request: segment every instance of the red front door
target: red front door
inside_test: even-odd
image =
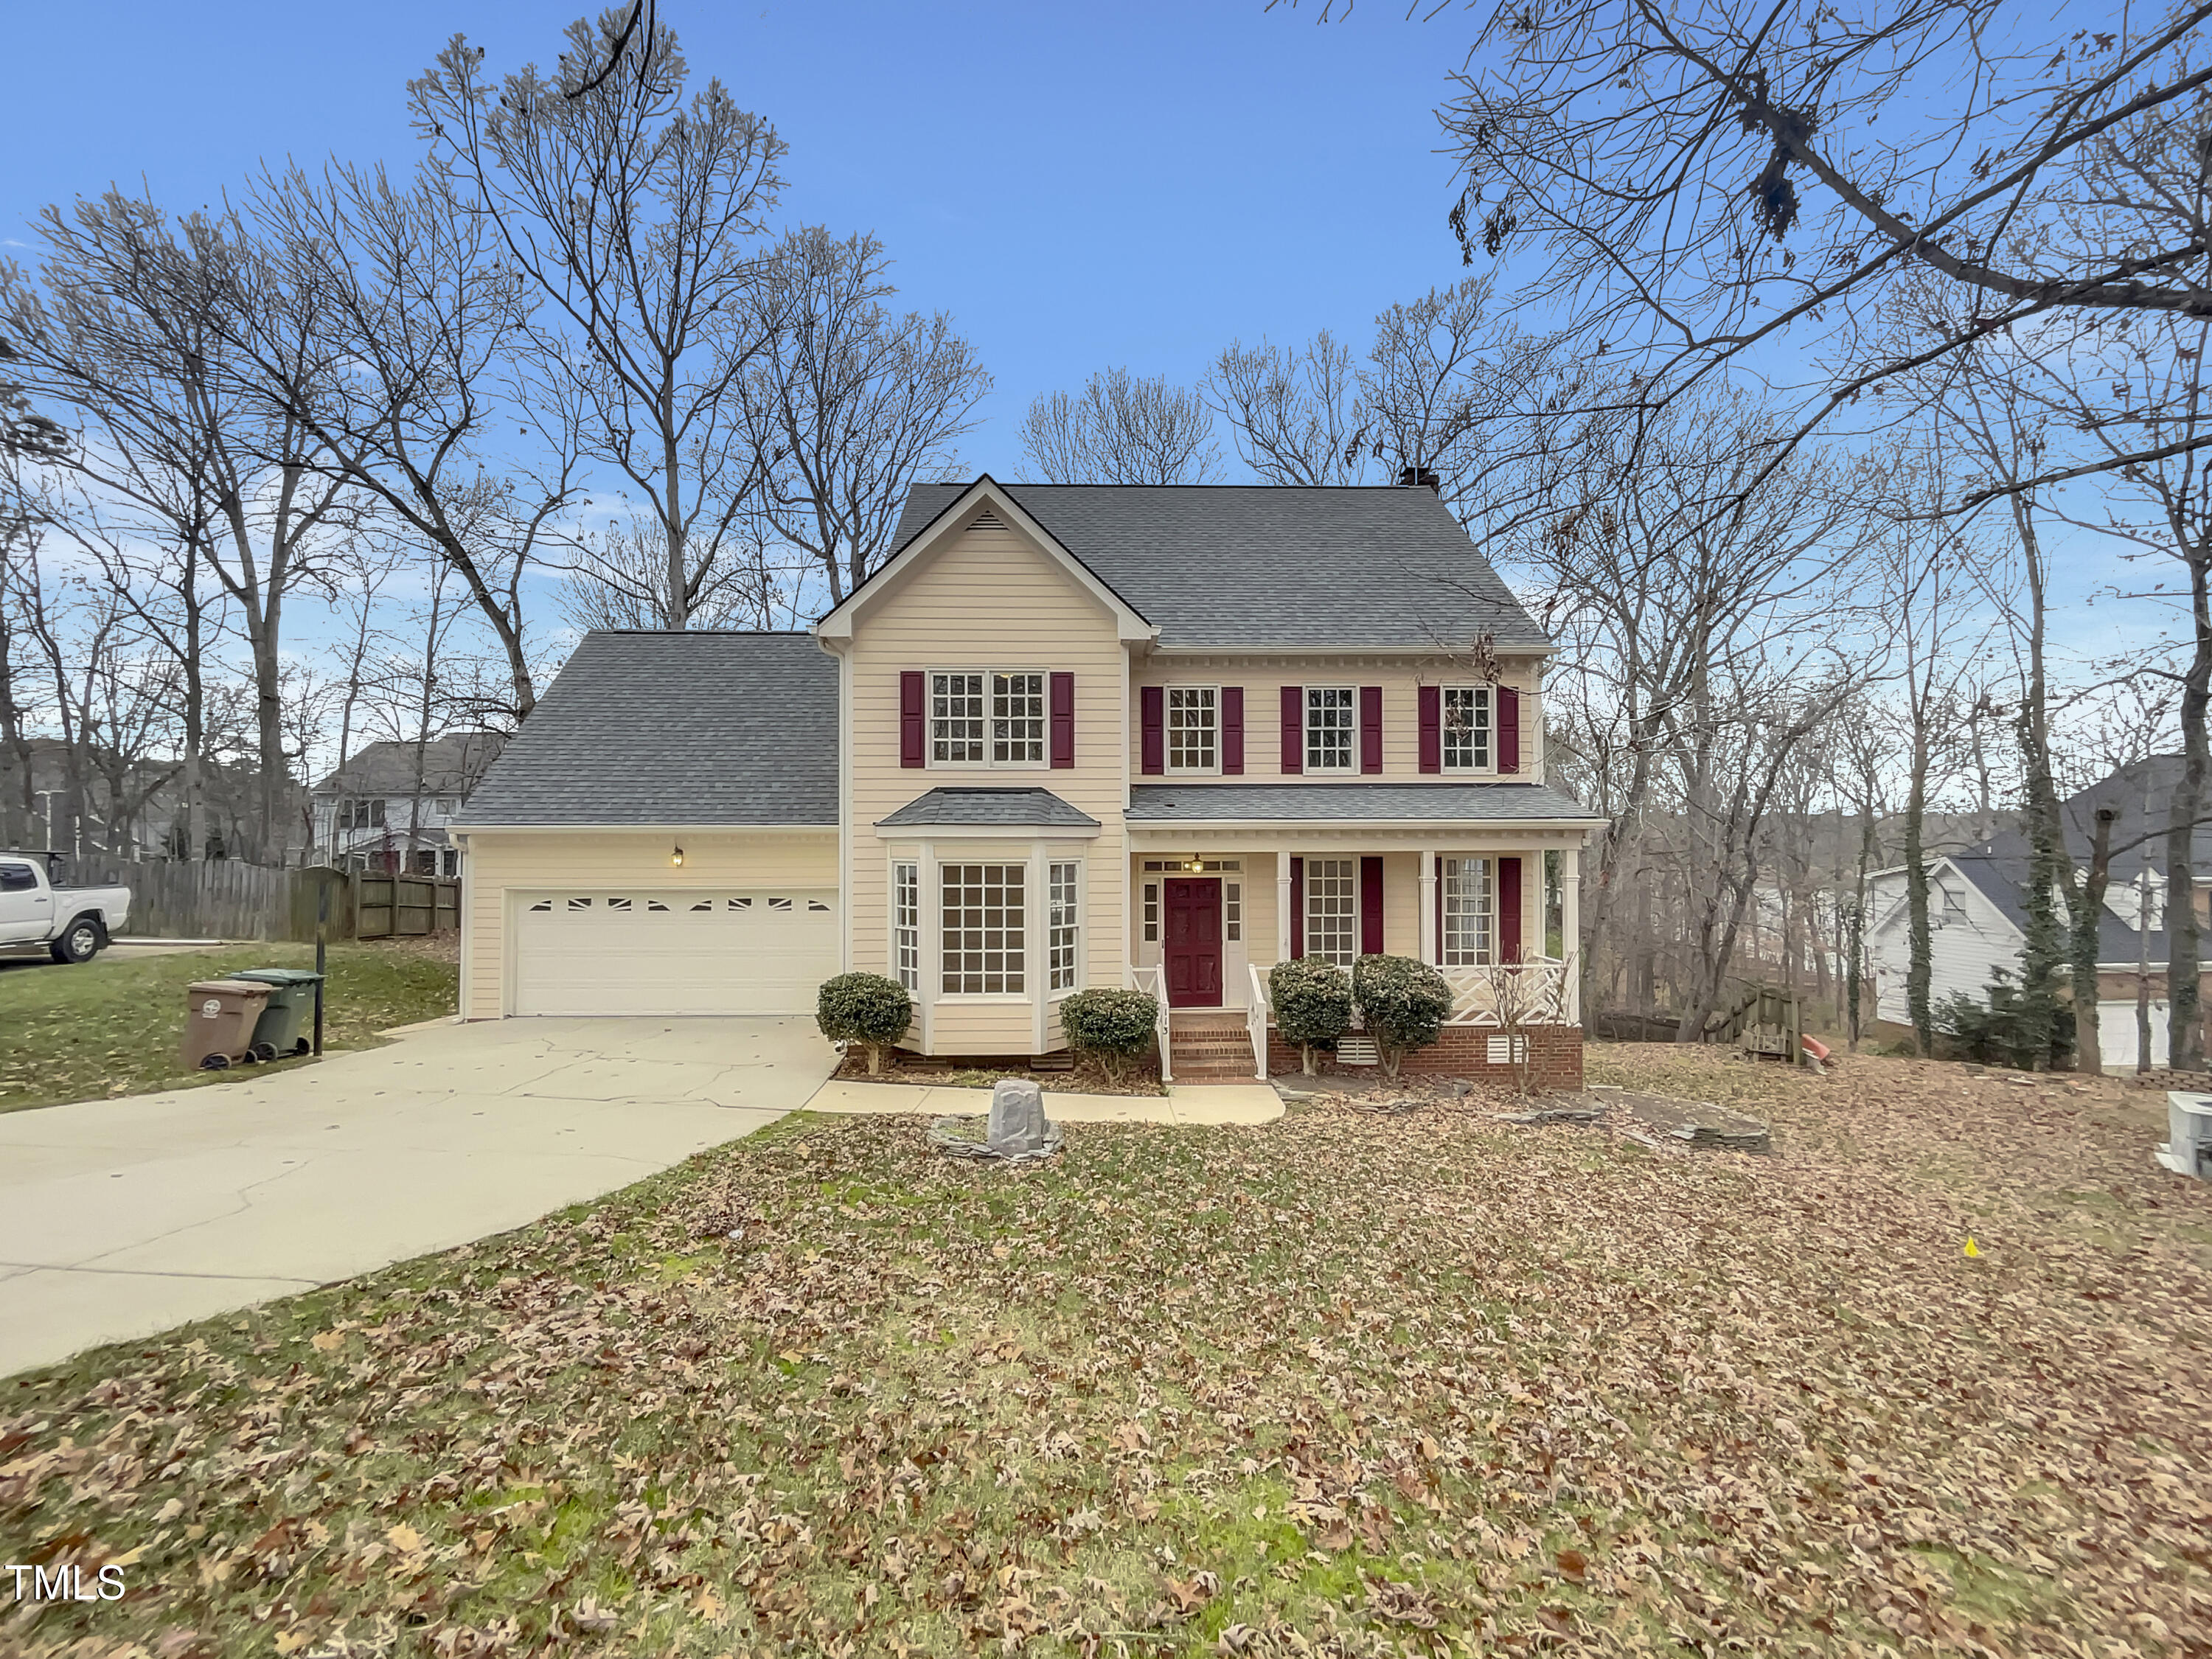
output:
[[[1164,955],[1169,1004],[1172,1007],[1220,1006],[1222,1000],[1221,883],[1216,878],[1169,879],[1165,884],[1165,927]]]

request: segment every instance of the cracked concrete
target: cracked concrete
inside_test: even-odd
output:
[[[808,1102],[836,1060],[809,1020],[794,1018],[564,1019],[415,1027],[393,1045],[235,1084],[0,1115],[0,1376],[512,1229],[562,1206],[598,1196],[756,1129]]]

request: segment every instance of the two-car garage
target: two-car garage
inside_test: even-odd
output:
[[[792,888],[703,891],[694,889],[560,887],[510,893],[514,969],[511,1012],[517,1015],[753,1015],[812,1013],[821,982],[839,971],[839,934],[835,890]]]

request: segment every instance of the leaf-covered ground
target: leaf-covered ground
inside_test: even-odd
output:
[[[1864,1058],[1820,1080],[1699,1052],[1595,1049],[1592,1078],[1742,1103],[1774,1124],[1774,1155],[1658,1153],[1601,1127],[1502,1127],[1479,1098],[1395,1115],[1320,1106],[1260,1130],[1073,1125],[1059,1163],[1013,1172],[930,1159],[919,1121],[798,1119],[544,1227],[0,1386],[0,1559],[123,1565],[121,1602],[0,1608],[0,1651],[210,1655],[1673,1652],[2202,1655],[2212,1651],[2211,1192],[2154,1167],[2163,1100],[2114,1085],[1968,1079],[1956,1067]]]

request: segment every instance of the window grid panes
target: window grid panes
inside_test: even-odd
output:
[[[1305,866],[1305,955],[1349,969],[1353,963],[1356,953],[1358,860],[1308,859]]]
[[[932,714],[933,757],[942,764],[974,764],[985,761],[984,676],[980,672],[941,672],[932,676]]]
[[[895,969],[899,983],[911,994],[920,991],[920,939],[918,866],[904,862],[894,866],[894,948]]]
[[[1073,990],[1077,987],[1079,941],[1078,908],[1080,866],[1073,863],[1056,863],[1049,866],[1048,957],[1049,989],[1053,991]]]
[[[998,764],[1041,764],[1044,759],[1045,723],[1045,676],[1041,673],[1000,673],[993,675],[993,761]]]
[[[1443,937],[1440,942],[1443,966],[1462,967],[1486,964],[1492,961],[1492,891],[1490,860],[1486,858],[1449,857],[1443,860]]]
[[[1212,771],[1218,764],[1218,702],[1216,687],[1169,687],[1167,696],[1168,769],[1171,771]]]
[[[1492,693],[1489,687],[1445,687],[1441,690],[1443,765],[1448,770],[1488,769],[1491,766]]]
[[[1242,940],[1242,890],[1240,883],[1230,882],[1224,884],[1224,927],[1225,939],[1230,941]]]
[[[1142,910],[1143,939],[1148,943],[1157,943],[1159,937],[1159,885],[1156,883],[1147,883],[1143,885]]]
[[[942,992],[945,994],[1018,994],[1025,992],[1025,866],[963,864],[942,867]]]
[[[1353,764],[1353,737],[1356,717],[1354,692],[1352,688],[1311,687],[1306,692],[1306,768],[1308,771],[1350,770]]]

